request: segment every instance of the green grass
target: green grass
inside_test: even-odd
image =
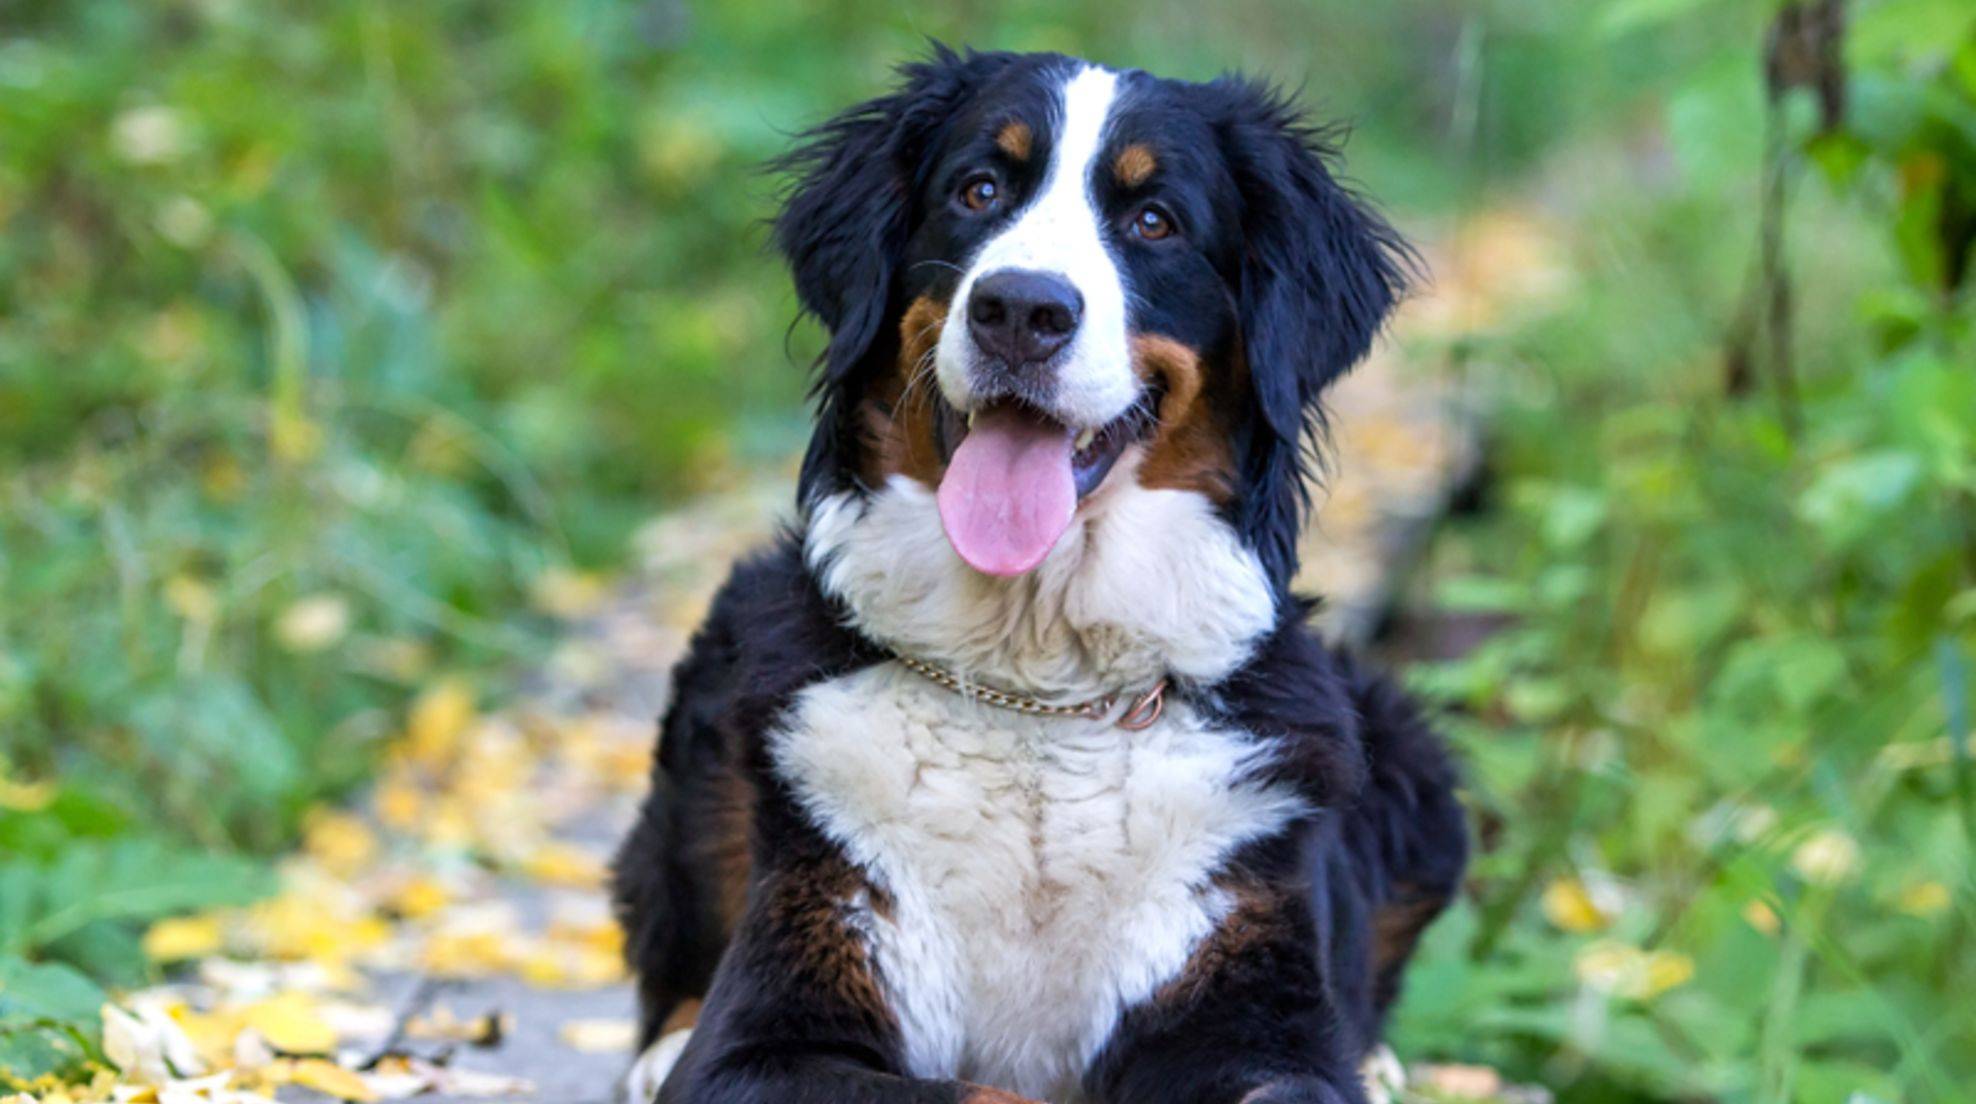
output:
[[[1414,225],[1503,201],[1537,208],[1569,244],[1569,287],[1539,315],[1427,350],[1493,398],[1498,509],[1442,542],[1434,601],[1514,615],[1510,630],[1421,681],[1455,713],[1487,838],[1473,900],[1435,934],[1397,1028],[1409,1053],[1498,1063],[1573,1100],[1947,1100],[1972,1074],[1968,760],[1972,595],[1970,299],[1931,291],[1946,263],[1931,234],[1967,184],[1961,87],[1976,62],[1941,63],[1968,26],[1953,0],[1864,2],[1851,56],[1859,117],[1798,176],[1801,428],[1793,437],[1767,389],[1726,399],[1719,354],[1749,268],[1762,131],[1757,56],[1768,0],[1540,4],[1528,0],[947,5],[831,5],[337,0],[280,10],[228,0],[24,0],[0,21],[0,1064],[49,1065],[86,1052],[93,985],[150,978],[133,934],[149,916],[256,893],[259,856],[288,845],[305,810],[362,782],[409,695],[439,675],[464,674],[498,699],[502,673],[541,654],[551,631],[528,597],[546,572],[616,566],[633,525],[686,495],[788,454],[803,434],[800,364],[817,348],[760,233],[776,191],[754,168],[827,112],[872,93],[931,36],[979,46],[1064,49],[1189,77],[1242,67],[1300,85],[1325,115],[1353,121],[1352,175]],[[1572,966],[1598,938],[1693,963],[1694,977],[1647,1000],[1600,995]],[[1617,901],[1607,932],[1573,934],[1545,917],[1543,889],[1574,877]],[[1844,878],[1807,879],[1801,845],[1821,832],[1855,841],[1860,861]],[[96,887],[137,869],[146,892],[110,897]],[[1908,907],[1929,883],[1947,890],[1945,911]],[[1780,918],[1775,935],[1751,926],[1752,900]]]
[[[1829,177],[1798,159],[1788,228],[1797,297],[1795,402],[1762,371],[1739,398],[1728,394],[1726,353],[1756,236],[1756,190],[1744,165],[1763,126],[1753,72],[1741,84],[1702,70],[1669,102],[1668,150],[1643,149],[1635,135],[1581,144],[1545,175],[1575,286],[1535,316],[1421,355],[1440,357],[1491,398],[1495,508],[1442,539],[1425,598],[1444,610],[1503,618],[1508,626],[1464,659],[1419,671],[1421,686],[1451,707],[1485,840],[1468,903],[1435,933],[1399,1022],[1404,1049],[1488,1062],[1575,1100],[1964,1101],[1976,1064],[1976,1009],[1962,996],[1976,983],[1975,782],[1969,760],[1969,683],[1976,652],[1976,319],[1969,288],[1943,288],[1911,215],[1917,157],[1942,157],[1949,178],[1976,182],[1976,143],[1938,148],[1924,125],[1893,135],[1865,108],[1842,135],[1812,138],[1807,118],[1791,123],[1813,151],[1855,142],[1865,163]],[[1976,63],[1976,14],[1951,33],[1862,68],[1860,81],[1937,81],[1949,46]],[[1686,97],[1698,97],[1711,127],[1682,130]],[[1961,87],[1965,119],[1976,119],[1976,68]]]

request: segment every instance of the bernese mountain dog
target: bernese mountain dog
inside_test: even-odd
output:
[[[814,387],[817,423],[800,472],[797,522],[781,541],[736,567],[676,671],[648,801],[615,863],[615,896],[642,1002],[641,1048],[628,1095],[684,1104],[1360,1103],[1359,1075],[1417,938],[1458,888],[1468,845],[1448,755],[1401,692],[1313,635],[1309,602],[1290,593],[1323,390],[1366,353],[1415,269],[1402,238],[1335,177],[1335,141],[1274,90],[1238,77],[1193,84],[1052,55],[935,50],[882,95],[809,132],[781,165],[795,180],[772,230],[803,304],[829,331]]]

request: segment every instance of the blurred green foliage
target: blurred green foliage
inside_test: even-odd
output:
[[[1469,904],[1435,934],[1399,1023],[1410,1046],[1493,1063],[1575,1100],[1966,1101],[1976,1066],[1976,884],[1976,783],[1969,760],[1970,685],[1976,642],[1976,353],[1967,198],[1976,173],[1976,8],[1917,2],[1851,5],[1845,118],[1823,126],[1809,79],[1783,88],[1769,120],[1756,49],[1778,5],[1656,4],[1650,20],[1727,20],[1722,69],[1700,64],[1665,101],[1670,172],[1655,173],[1629,134],[1585,142],[1549,176],[1576,286],[1541,312],[1443,350],[1493,401],[1497,507],[1441,542],[1434,599],[1443,609],[1505,625],[1470,656],[1428,670],[1422,682],[1454,707],[1487,839]],[[1774,348],[1759,358],[1762,378],[1736,380],[1727,346],[1759,234],[1757,167],[1767,126],[1779,134],[1796,349],[1786,375]]]
[[[1771,0],[1454,0],[879,4],[565,0],[340,0],[277,8],[231,0],[16,0],[0,9],[0,1041],[17,1067],[86,1054],[99,981],[134,981],[133,924],[175,907],[251,895],[254,868],[191,853],[280,848],[310,805],[361,780],[406,695],[441,672],[491,673],[537,653],[548,636],[529,599],[547,573],[615,564],[631,526],[675,499],[786,455],[802,435],[800,364],[816,349],[759,232],[776,192],[753,168],[826,113],[873,92],[931,36],[990,48],[1062,49],[1193,78],[1236,67],[1276,75],[1358,130],[1350,151],[1357,180],[1417,227],[1503,203],[1536,210],[1569,246],[1568,280],[1546,310],[1433,349],[1489,399],[1502,490],[1497,509],[1442,542],[1435,601],[1508,624],[1470,657],[1425,672],[1423,686],[1453,706],[1487,839],[1472,900],[1434,932],[1396,1026],[1406,1055],[1490,1062],[1574,1100],[1951,1100],[1976,1074],[1967,705],[1976,605],[1976,417],[1966,235],[1976,200],[1976,57],[1966,0],[1859,0],[1848,37],[1849,115],[1823,131],[1799,93],[1784,103],[1798,285],[1796,386],[1725,394],[1722,351],[1752,270],[1766,129],[1760,52]],[[152,891],[119,908],[92,888],[137,870]]]
[[[138,823],[117,807],[72,788],[24,800],[20,791],[12,793],[14,809],[0,799],[0,1088],[11,1088],[9,1076],[29,1077],[105,1058],[97,1045],[98,1011],[107,999],[104,986],[137,986],[149,980],[154,970],[139,940],[140,925],[178,912],[250,902],[270,891],[273,880],[261,863],[239,856],[199,851],[165,840],[155,827]]]

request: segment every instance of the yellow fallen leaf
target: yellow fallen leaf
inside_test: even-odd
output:
[[[211,585],[193,575],[179,574],[169,578],[164,585],[163,596],[168,607],[185,620],[200,624],[210,624],[217,618],[219,611],[219,598]]]
[[[408,879],[394,888],[389,899],[389,907],[402,917],[415,920],[424,918],[438,912],[451,903],[452,895],[442,883],[430,875],[419,875]]]
[[[531,600],[537,610],[550,615],[566,619],[578,618],[595,611],[608,593],[606,584],[602,577],[592,573],[579,572],[564,568],[552,568],[537,578],[531,588]]]
[[[503,1039],[513,1034],[514,1019],[505,1013],[489,1012],[463,1020],[448,1007],[441,1005],[425,1016],[412,1018],[406,1025],[406,1035],[410,1038],[464,1043],[478,1047],[498,1046]]]
[[[0,774],[0,809],[26,813],[39,812],[53,802],[58,788],[52,781],[29,782],[19,782]]]
[[[346,812],[323,808],[310,812],[304,827],[303,850],[332,873],[347,877],[360,871],[374,859],[379,849],[375,834],[362,820]]]
[[[223,938],[219,921],[216,917],[208,915],[163,919],[151,925],[142,940],[143,951],[153,962],[170,963],[215,954],[222,948]]]
[[[1781,928],[1781,922],[1775,910],[1767,902],[1760,900],[1751,900],[1742,911],[1742,916],[1750,926],[1764,935],[1775,936]]]
[[[479,977],[505,971],[512,963],[512,948],[515,937],[512,933],[484,931],[439,934],[427,941],[420,956],[420,964],[427,972],[444,977]]]
[[[1575,878],[1558,878],[1549,883],[1542,894],[1541,907],[1547,919],[1560,930],[1575,934],[1584,934],[1602,930],[1610,924],[1610,918],[1597,905],[1583,883]]]
[[[254,906],[249,912],[253,938],[267,955],[282,960],[312,962],[334,972],[390,940],[391,926],[375,915],[352,916],[326,906],[309,895],[292,892]]]
[[[597,988],[616,983],[624,977],[625,967],[620,956],[582,945],[545,942],[525,952],[517,964],[517,971],[524,981],[541,988],[580,989]]]
[[[198,1078],[176,1080],[156,1087],[158,1104],[205,1104],[209,1102],[224,1101],[228,1104],[258,1104],[259,1098],[231,1091],[233,1078],[230,1071],[223,1071],[212,1075]]]
[[[414,762],[432,769],[442,768],[453,759],[460,739],[475,720],[475,703],[471,692],[462,680],[449,678],[441,681],[420,695],[411,707],[406,729],[407,752]]]
[[[374,803],[379,818],[387,827],[400,831],[409,831],[419,823],[425,798],[418,788],[400,773],[394,772],[381,782],[376,792]]]
[[[428,805],[424,816],[418,826],[419,835],[430,844],[443,848],[456,848],[473,843],[475,836],[474,810],[470,804],[454,795],[440,795]]]
[[[637,1025],[629,1019],[578,1019],[565,1022],[559,1030],[559,1037],[564,1044],[582,1053],[629,1053],[637,1042]]]
[[[1648,1000],[1685,984],[1693,978],[1696,965],[1691,957],[1678,951],[1656,950],[1647,955],[1637,999]]]
[[[344,1101],[371,1102],[379,1099],[378,1095],[360,1075],[324,1059],[303,1059],[295,1062],[289,1075],[293,1083]]]
[[[291,991],[250,1006],[244,1013],[244,1021],[278,1051],[290,1054],[319,1054],[333,1050],[337,1041],[336,1033],[324,1020],[313,999],[306,994]]]
[[[1688,956],[1676,951],[1658,950],[1649,952],[1608,938],[1594,943],[1580,952],[1574,961],[1574,972],[1588,988],[1631,1000],[1646,1001],[1687,983],[1694,975],[1694,961]]]
[[[1926,880],[1912,883],[1905,887],[1897,897],[1896,904],[1900,911],[1911,916],[1922,918],[1930,918],[1948,910],[1952,902],[1949,889],[1939,881]]]
[[[209,1067],[219,1068],[234,1064],[237,1036],[242,1035],[242,1019],[238,1013],[230,1010],[201,1013],[181,1005],[171,1008],[171,1016]]]
[[[603,861],[576,847],[565,843],[549,842],[535,849],[521,864],[523,873],[535,880],[549,884],[579,888],[602,887],[607,874]]]
[[[552,941],[576,945],[613,957],[621,957],[624,949],[623,929],[614,921],[607,917],[594,921],[559,919],[552,921],[545,934]]]

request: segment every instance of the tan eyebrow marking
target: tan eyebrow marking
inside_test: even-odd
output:
[[[1150,177],[1157,167],[1157,161],[1151,149],[1142,144],[1135,143],[1127,146],[1118,154],[1114,164],[1114,171],[1121,183],[1128,187],[1136,187]]]
[[[1017,119],[1003,126],[996,136],[996,145],[1006,154],[1019,161],[1027,161],[1032,151],[1033,134],[1029,125]]]

